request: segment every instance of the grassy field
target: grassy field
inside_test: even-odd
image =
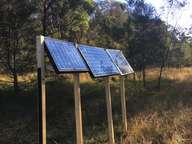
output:
[[[129,118],[129,130],[127,138],[127,143],[136,144],[134,143],[151,144],[192,144],[192,87],[191,89],[192,81],[192,70],[188,68],[184,68],[180,70],[174,69],[169,69],[164,72],[162,87],[161,91],[151,90],[145,90],[141,93],[132,97],[129,95],[128,108],[133,108],[138,112],[134,112]],[[148,76],[149,83],[155,83],[155,78],[157,74],[157,69],[153,69],[148,71]],[[131,106],[135,102],[135,106]],[[140,111],[138,110],[141,106]]]
[[[164,72],[161,91],[160,91],[155,88],[157,83],[158,69],[147,69],[147,88],[143,88],[141,83],[137,78],[135,82],[130,75],[126,80],[126,92],[128,119],[128,133],[123,133],[121,125],[121,113],[119,89],[119,82],[118,78],[112,78],[112,85],[111,85],[113,109],[113,113],[116,144],[191,144],[192,142],[192,69],[188,68],[176,69],[172,68],[168,69]],[[34,106],[34,101],[37,91],[33,73],[26,77],[19,77],[20,81],[27,81],[32,83],[21,90],[17,96],[15,96],[10,84],[3,86],[2,81],[9,81],[11,80],[3,75],[0,75],[1,86],[0,89],[0,144],[34,144],[36,140],[34,134],[35,128],[34,121],[35,117]],[[47,80],[47,136],[48,144],[75,144],[75,123],[74,110],[73,87],[71,76],[64,77],[62,76],[58,77],[51,75],[53,76]],[[107,123],[106,106],[104,85],[102,80],[92,80],[86,75],[81,76],[81,86],[82,104],[84,131],[85,144],[103,144],[107,143]]]

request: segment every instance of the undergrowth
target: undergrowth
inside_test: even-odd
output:
[[[166,77],[163,77],[161,91],[157,90],[153,86],[157,83],[154,77],[156,72],[154,69],[150,74],[152,78],[147,78],[147,88],[142,88],[142,84],[139,80],[134,81],[131,76],[126,79],[126,93],[128,120],[128,131],[127,133],[122,130],[121,119],[121,106],[119,88],[119,82],[118,78],[113,78],[111,82],[111,87],[113,111],[113,117],[114,123],[116,144],[192,144],[192,91],[191,87],[192,83],[191,79],[192,75],[190,70],[170,70],[178,73],[177,76],[168,76],[173,73],[166,72]],[[36,144],[35,125],[35,104],[34,100],[37,95],[37,87],[35,82],[30,88],[21,89],[18,95],[14,95],[12,88],[8,86],[4,87],[0,87],[0,144]],[[47,144],[75,144],[75,124],[74,107],[73,84],[71,78],[57,77],[59,78],[49,79],[46,84],[47,100]],[[84,144],[103,144],[107,143],[107,123],[106,106],[104,84],[102,80],[92,80],[94,81],[84,79],[81,85],[82,114],[83,122]],[[183,71],[185,76],[181,76]]]

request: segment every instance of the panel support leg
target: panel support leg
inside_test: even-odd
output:
[[[112,110],[111,97],[110,86],[109,77],[106,77],[105,80],[105,86],[106,96],[107,108],[107,112],[108,126],[108,130],[109,144],[115,144],[114,135],[113,121],[112,114]]]
[[[120,83],[121,98],[121,102],[122,114],[122,118],[123,128],[126,133],[127,130],[127,120],[126,105],[125,90],[125,77],[123,76],[121,76]]]
[[[44,59],[44,37],[42,36],[37,36],[36,39],[37,57],[38,79],[38,112],[38,143],[41,144],[46,144],[46,100],[45,83],[45,76]]]
[[[80,89],[80,80],[78,72],[77,74],[74,74],[74,92],[75,106],[75,110],[76,126],[76,143],[79,144],[83,144],[83,134],[82,123],[82,119],[81,104]]]

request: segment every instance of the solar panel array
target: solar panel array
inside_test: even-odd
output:
[[[124,56],[122,52],[123,51],[118,50],[110,49],[105,50],[107,51],[111,58],[114,63],[115,63],[119,70],[122,76],[123,75],[129,74],[134,72],[132,68]]]
[[[120,74],[117,67],[115,65],[111,60],[105,49],[96,47],[93,47],[85,45],[79,45],[79,49],[87,64],[90,69],[91,72],[93,77],[100,77],[114,75]]]
[[[86,64],[80,54],[77,48],[75,47],[73,43],[69,42],[67,42],[50,38],[49,37],[45,37],[45,44],[48,51],[48,54],[50,57],[56,71],[60,73],[67,72],[83,72],[88,71]]]
[[[56,71],[57,72],[61,73],[82,72],[86,72],[90,71],[91,75],[96,78],[96,77],[100,77],[116,75],[124,75],[129,74],[134,72],[132,68],[120,50],[108,49],[101,48],[80,44],[78,49],[75,47],[74,43],[70,42],[63,41],[47,37],[45,37],[45,43],[47,50],[49,56],[54,67]]]

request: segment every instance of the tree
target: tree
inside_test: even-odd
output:
[[[161,84],[161,82],[163,70],[164,68],[168,63],[170,51],[171,48],[175,47],[175,46],[177,39],[175,39],[175,33],[177,32],[178,26],[178,21],[180,18],[179,13],[182,9],[183,8],[188,4],[188,2],[183,0],[182,1],[176,0],[167,0],[167,2],[162,8],[162,13],[165,13],[166,17],[166,24],[168,25],[164,31],[167,42],[165,42],[169,44],[169,46],[164,51],[162,54],[162,57],[161,62],[159,75],[158,82],[158,87],[160,90]],[[169,24],[171,19],[176,19],[174,24],[171,27]]]
[[[52,0],[44,0],[44,2],[39,4],[38,9],[39,7],[39,17],[38,17],[42,24],[43,30],[43,34],[46,35],[52,36],[64,39],[72,39],[76,37],[76,33],[74,36],[74,31],[78,32],[81,36],[82,32],[88,28],[89,18],[89,17],[94,10],[94,4],[93,0],[81,0],[77,1],[73,0],[67,1],[69,0],[56,0],[58,1]],[[43,4],[43,8],[42,10],[42,6]]]
[[[124,26],[123,26],[126,21],[128,16],[127,13],[127,12],[122,4],[117,2],[110,3],[105,1],[100,1],[102,2],[98,2],[96,7],[96,11],[93,15],[90,21],[90,28],[88,31],[86,38],[87,41],[85,42],[92,44],[92,45],[96,45],[101,47],[112,48],[121,49],[123,48],[125,43],[124,38],[125,33],[124,32]]]
[[[157,16],[155,12],[154,8],[147,4],[142,0],[140,1],[136,1],[131,3],[130,6],[133,7],[133,8],[127,23],[128,31],[128,39],[127,44],[128,46],[127,51],[127,55],[135,69],[138,70],[142,71],[143,83],[144,88],[146,85],[146,70],[147,66],[151,66],[156,65],[159,63],[159,56],[162,51],[165,47],[164,45],[164,41],[163,37],[160,36],[164,34],[161,31],[161,30],[164,24]]]
[[[32,22],[31,15],[35,9],[32,1],[24,0],[20,2],[13,0],[5,1],[7,0],[2,0],[0,3],[0,9],[1,15],[0,20],[4,25],[6,28],[4,37],[0,47],[1,55],[1,61],[3,66],[3,70],[8,74],[9,74],[13,77],[14,89],[16,92],[18,89],[18,74],[21,74],[27,71],[29,69],[27,69],[30,64],[30,60],[32,48],[29,44],[27,40],[26,35],[27,30],[31,29],[30,25],[28,24]]]

